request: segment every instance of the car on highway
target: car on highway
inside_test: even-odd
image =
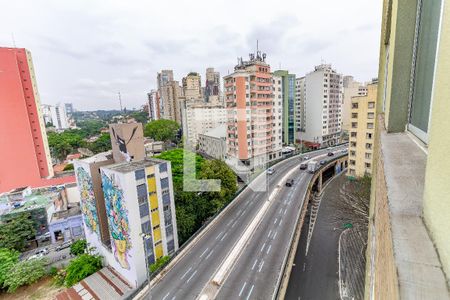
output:
[[[73,243],[72,240],[67,240],[69,241],[64,242],[56,247],[55,250],[56,251],[60,251],[64,249],[69,248],[72,244]]]
[[[286,184],[286,186],[290,187],[294,184],[294,180],[292,179],[287,179]]]
[[[328,152],[328,156],[334,156],[334,153],[332,152]]]
[[[320,165],[324,165],[326,162],[326,160],[321,160],[320,163]]]
[[[306,160],[310,159],[310,156],[304,156],[304,160]]]
[[[268,168],[270,169],[267,169],[267,174],[270,175],[274,174],[275,172],[276,171],[272,168]]]
[[[301,163],[300,166],[300,170],[306,170],[307,168],[307,164],[305,163]]]

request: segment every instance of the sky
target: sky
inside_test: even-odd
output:
[[[156,88],[156,73],[162,69],[173,69],[175,78],[181,82],[182,77],[191,71],[200,72],[204,84],[206,67],[213,67],[224,75],[232,72],[238,57],[248,58],[249,53],[255,52],[257,39],[261,51],[267,54],[267,61],[273,70],[286,69],[298,76],[303,76],[322,62],[330,63],[339,72],[345,75],[353,75],[358,81],[368,81],[377,76],[381,22],[382,0],[303,0],[283,1],[226,0],[164,1],[70,0],[12,1],[0,0],[0,47],[14,47],[27,48],[32,54],[41,102],[46,104],[73,103],[76,110],[119,109],[118,94],[120,90],[123,105],[129,109],[139,108],[146,103],[148,91]]]

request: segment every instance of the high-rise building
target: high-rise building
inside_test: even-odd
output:
[[[162,71],[157,73],[157,99],[159,100],[161,117],[163,117],[166,115],[165,110],[165,106],[166,100],[164,99],[162,89],[165,85],[174,80],[173,71],[174,70],[160,70]]]
[[[367,86],[361,83],[354,80],[353,76],[343,76],[343,90],[342,113],[342,130],[346,132],[350,131],[350,126],[351,120],[350,122],[351,116],[350,118],[352,107],[352,97],[358,96],[362,96],[367,95]]]
[[[296,121],[295,122],[296,142],[301,143],[302,143],[302,139],[305,126],[305,106],[304,108],[305,102],[304,103],[305,95],[305,77],[303,76],[304,77],[296,78],[296,88],[295,111],[295,117]]]
[[[64,129],[68,129],[70,126],[64,104],[58,103],[58,104],[50,106],[50,110],[52,122],[53,126],[57,129],[63,130]]]
[[[69,116],[71,116],[74,112],[73,104],[71,103],[65,103],[64,105],[66,113]]]
[[[163,111],[162,118],[172,120],[177,122],[181,125],[181,109],[182,101],[184,101],[183,93],[183,89],[179,85],[178,81],[169,81],[163,86],[161,88],[160,92],[163,103]]]
[[[182,84],[184,97],[188,100],[196,100],[202,98],[202,94],[201,79],[200,74],[199,74],[195,72],[190,72],[187,76],[182,79]]]
[[[341,114],[342,92],[343,87],[342,76],[333,69],[330,64],[322,64],[315,67],[315,71],[308,73],[305,77],[304,92],[299,93],[304,95],[303,103],[303,107],[305,119],[304,124],[304,132],[302,136],[302,142],[307,146],[315,148],[323,146],[330,146],[338,143],[341,135]]]
[[[74,176],[56,178],[49,180],[53,175],[52,162],[44,123],[31,54],[28,50],[21,48],[0,48],[0,97],[2,105],[0,112],[0,135],[2,142],[0,149],[0,193],[24,186],[37,187],[74,182]]]
[[[178,243],[172,178],[170,162],[141,156],[143,151],[142,124],[116,124],[110,126],[111,142],[113,146],[112,152],[98,154],[92,157],[74,163],[78,186],[80,194],[86,240],[92,246],[103,256],[106,263],[120,274],[133,287],[139,287],[147,278],[149,266],[165,255],[172,255],[178,248]],[[123,159],[128,156],[131,160]]]
[[[282,127],[283,102],[282,81],[282,77],[273,74],[272,78],[273,86],[273,95],[274,93],[273,102],[273,122],[272,120],[273,126],[272,132],[273,136],[273,144],[275,156],[278,157],[281,150],[282,150],[283,142],[282,138],[283,134]]]
[[[226,109],[224,106],[212,103],[204,103],[202,98],[197,101],[187,100],[183,102],[182,111],[182,117],[183,133],[186,138],[186,142],[195,147],[197,143],[199,134],[201,134],[210,129],[214,128],[227,123],[227,114]]]
[[[206,71],[205,94],[204,92],[205,98],[205,102],[214,103],[218,103],[220,100],[220,73],[214,71],[214,68],[207,68]]]
[[[295,130],[296,126],[295,107],[295,98],[296,94],[295,85],[296,83],[295,74],[289,74],[289,72],[285,70],[279,70],[274,72],[274,75],[281,77],[282,107],[282,113],[283,111],[282,120],[283,144],[288,145],[294,144],[296,141],[296,137]]]
[[[160,113],[160,105],[159,101],[160,101],[159,97],[158,92],[157,90],[152,90],[147,94],[148,98],[148,110],[150,121],[159,120],[161,116]]]
[[[265,55],[258,51],[255,55],[251,53],[249,61],[243,61],[242,58],[238,59],[238,63],[235,67],[233,73],[224,77],[224,90],[227,109],[228,128],[227,135],[227,156],[230,165],[242,165],[251,168],[262,165],[271,160],[278,158],[275,148],[273,134],[273,88],[272,75],[270,69],[270,65],[265,62]]]
[[[367,86],[366,91],[364,96],[355,96],[351,98],[351,123],[349,135],[349,160],[348,175],[354,177],[361,177],[365,175],[371,175],[372,171],[372,166],[375,129],[375,112],[377,92],[377,82],[373,82]]]

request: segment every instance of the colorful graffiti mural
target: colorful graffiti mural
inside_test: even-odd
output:
[[[80,195],[81,203],[80,207],[82,212],[84,222],[86,226],[91,233],[95,233],[99,235],[99,224],[94,194],[93,188],[92,179],[89,173],[82,167],[77,167],[76,173]]]
[[[128,212],[126,208],[122,189],[117,184],[113,175],[109,176],[102,171],[101,178],[102,176],[102,182],[109,227],[112,239],[113,240],[112,245],[114,252],[114,256],[121,266],[126,269],[130,269],[130,265],[128,261],[129,251],[131,248],[131,243],[128,219]]]

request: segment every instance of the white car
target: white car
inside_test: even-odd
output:
[[[274,174],[275,172],[276,171],[272,168],[268,168],[270,169],[267,169],[267,174],[270,175]]]

